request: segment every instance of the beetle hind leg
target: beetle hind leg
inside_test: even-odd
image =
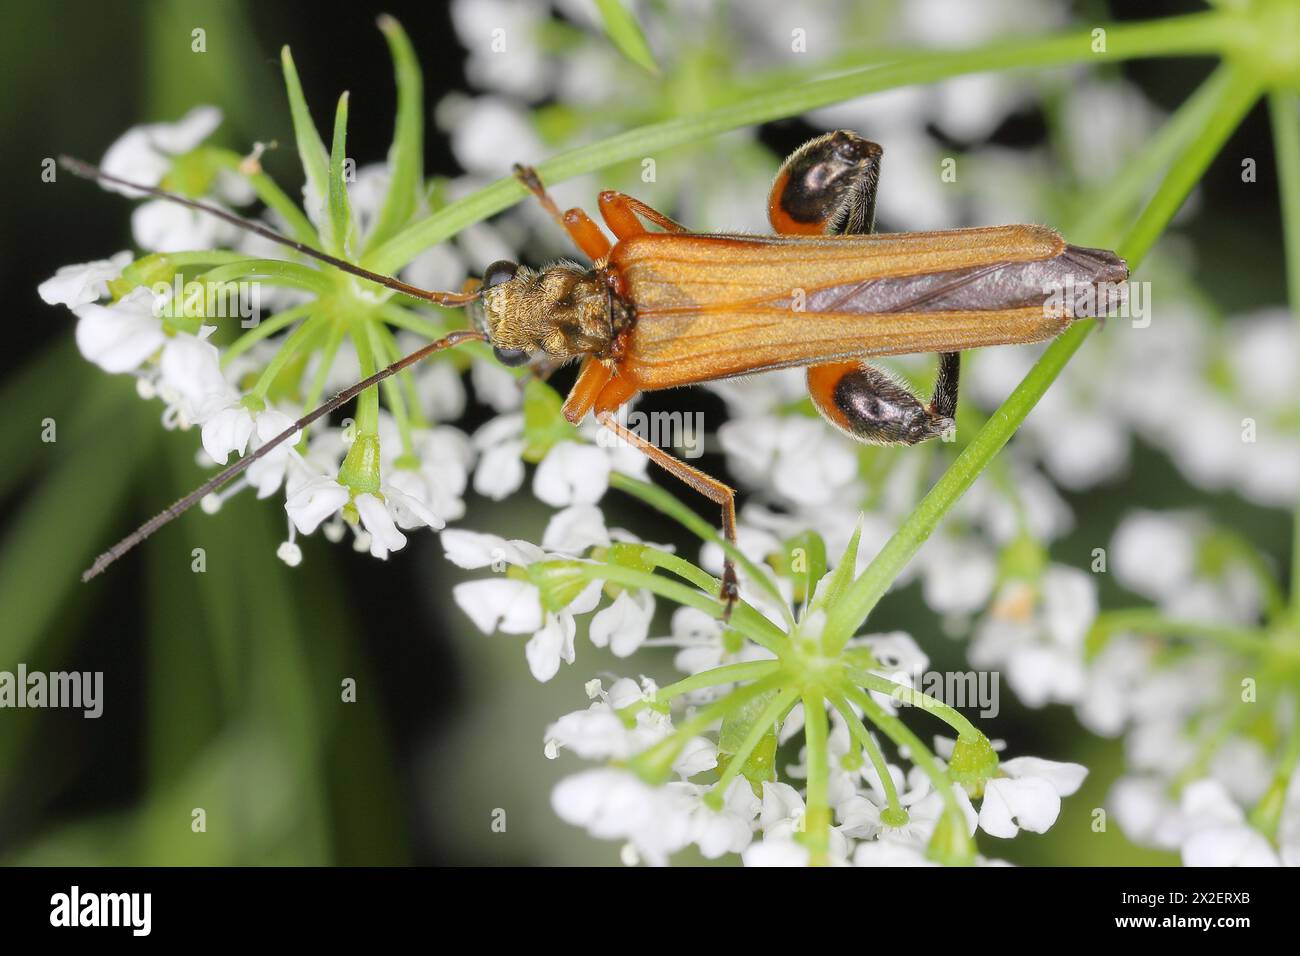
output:
[[[815,138],[790,155],[777,174],[768,201],[769,220],[777,233],[805,235],[870,234],[873,230],[882,154],[882,148],[850,131],[840,130]],[[934,395],[928,405],[883,370],[861,363],[833,363],[808,369],[808,386],[814,403],[827,420],[857,440],[884,444],[912,444],[942,435],[951,428],[956,414],[960,353],[941,353]]]
[[[811,140],[788,157],[780,168],[769,195],[768,214],[775,231],[782,234],[811,235],[840,234],[868,234],[873,231],[882,147],[849,131],[839,130]]]
[[[914,444],[945,435],[954,427],[955,400],[959,353],[944,353],[934,398],[926,405],[905,385],[886,372],[870,364],[854,362],[825,364],[810,368],[807,373],[810,397],[818,410],[828,422],[853,439],[870,444]]]
[[[596,416],[599,423],[630,445],[636,448],[666,471],[720,506],[722,513],[722,534],[731,546],[737,545],[737,525],[734,489],[724,483],[689,465],[639,435],[621,423],[611,407],[598,407]],[[723,605],[722,620],[727,623],[739,598],[738,578],[732,557],[724,552],[724,563],[719,596]]]
[[[955,424],[958,396],[960,365],[960,352],[955,352],[939,353],[939,365],[934,392],[929,408],[931,414],[950,420]]]

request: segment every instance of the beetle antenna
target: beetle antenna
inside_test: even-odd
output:
[[[323,404],[300,418],[292,425],[217,474],[146,522],[98,557],[82,576],[82,582],[91,580],[149,536],[240,474],[255,462],[317,420],[337,409],[368,388],[439,351],[472,341],[486,341],[487,337],[482,332],[471,330],[457,330],[413,352],[365,379],[345,389]]]
[[[63,154],[59,159],[60,165],[75,175],[87,179],[121,186],[201,211],[305,255],[331,265],[343,271],[412,297],[448,307],[460,307],[479,298],[476,292],[462,293],[425,290],[394,278],[374,272],[285,236],[257,222],[249,220],[214,205],[191,199],[156,187],[139,184],[121,178],[83,161]]]

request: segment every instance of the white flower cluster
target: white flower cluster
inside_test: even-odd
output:
[[[671,767],[676,779],[664,785],[650,785],[631,770],[618,766],[674,733],[670,715],[642,706],[630,727],[618,712],[639,703],[653,702],[657,688],[647,678],[638,683],[624,677],[605,690],[598,679],[589,683],[590,707],[561,716],[545,733],[548,756],[567,749],[583,759],[609,761],[614,765],[584,770],[562,779],[552,792],[552,805],[562,820],[584,828],[594,837],[622,842],[625,863],[666,864],[671,856],[693,846],[707,860],[738,853],[748,866],[801,866],[809,863],[809,849],[800,837],[804,830],[806,807],[803,788],[774,778],[755,783],[742,776],[731,781],[719,800],[708,799],[714,787],[692,780],[718,770],[719,754],[716,742],[700,735],[685,745]],[[872,763],[856,759],[848,727],[836,711],[831,711],[829,796],[835,821],[830,830],[829,863],[861,866],[934,865],[925,853],[946,806],[923,769],[887,765],[891,785],[907,819],[891,823],[885,786]],[[1081,765],[1023,757],[1001,762],[1001,775],[986,783],[977,810],[963,787],[952,784],[952,797],[961,811],[968,836],[979,830],[994,838],[1012,838],[1021,830],[1043,833],[1058,819],[1062,798],[1076,792],[1087,773]],[[803,727],[802,709],[797,707],[781,727],[781,743],[792,740]],[[798,765],[787,767],[783,776],[796,781],[807,776],[805,750]]]
[[[1094,576],[1071,568],[1050,565],[1037,581],[1011,581],[976,629],[969,657],[977,668],[1002,668],[1019,699],[1033,707],[1052,702],[1072,705],[1085,727],[1102,736],[1124,736],[1127,773],[1114,787],[1109,802],[1122,829],[1134,842],[1181,852],[1185,863],[1223,865],[1300,864],[1300,793],[1293,780],[1282,807],[1279,843],[1275,847],[1247,818],[1273,788],[1286,789],[1290,771],[1265,747],[1261,726],[1290,734],[1297,705],[1296,688],[1268,680],[1266,662],[1216,645],[1190,644],[1174,650],[1180,634],[1161,632],[1159,623],[1118,627],[1098,649],[1085,641],[1098,616]],[[1249,628],[1265,614],[1265,593],[1258,568],[1200,516],[1191,513],[1137,511],[1122,520],[1109,547],[1110,569],[1121,586],[1149,600],[1161,619],[1176,623]]]
[[[163,425],[170,428],[200,427],[205,456],[219,465],[251,451],[293,426],[304,405],[299,400],[251,401],[240,382],[268,367],[286,339],[263,338],[229,361],[211,340],[218,327],[205,324],[190,332],[169,316],[170,296],[140,284],[115,297],[109,285],[122,281],[133,254],[124,251],[107,260],[64,267],[38,289],[46,303],[67,305],[77,317],[76,341],[83,356],[107,372],[133,374],[141,397],[164,401]],[[339,481],[339,469],[352,441],[351,429],[317,426],[305,446],[295,447],[296,436],[256,462],[220,496],[204,502],[206,510],[215,510],[225,497],[249,486],[263,499],[283,488],[290,533],[278,553],[290,565],[302,560],[295,535],[310,534],[325,523],[327,535],[337,541],[350,526],[358,548],[381,558],[405,545],[404,531],[426,526],[438,529],[464,513],[462,500],[477,451],[464,434],[449,426],[411,427],[401,436],[391,416],[380,414],[382,484],[373,491],[355,493]],[[200,106],[175,123],[132,128],[108,149],[102,164],[105,171],[144,185],[158,185],[177,159],[199,148],[221,121],[220,110]],[[199,252],[231,243],[248,253],[267,244],[207,215],[157,199],[139,206],[131,222],[136,241],[143,249],[167,253]],[[443,371],[417,371],[431,409],[464,406],[459,378],[447,379]],[[374,218],[384,194],[371,170],[354,183],[353,210],[362,226]],[[213,179],[210,198],[229,204],[249,203],[254,196],[243,177],[222,169]],[[355,357],[344,344],[334,354],[349,384],[356,379]],[[339,382],[336,368],[314,369],[326,384]],[[292,309],[304,300],[299,293],[274,300]]]
[[[1285,673],[1271,678],[1269,660],[1220,647],[1195,645],[1177,654],[1148,636],[1120,632],[1111,637],[1091,661],[1077,709],[1082,722],[1097,734],[1124,737],[1127,774],[1114,785],[1109,802],[1123,831],[1135,842],[1180,852],[1186,865],[1300,865],[1300,784],[1292,766],[1266,745],[1269,733],[1294,734],[1300,694]],[[1138,512],[1121,522],[1112,545],[1115,576],[1129,589],[1148,598],[1172,620],[1250,626],[1263,615],[1265,597],[1258,572],[1238,553],[1217,561],[1204,560],[1214,541],[1214,529],[1198,516],[1184,513]],[[1270,823],[1252,815],[1272,803]]]
[[[601,581],[592,581],[563,608],[554,612],[544,608],[539,588],[528,580],[507,573],[547,559],[584,556],[591,548],[607,548],[617,541],[638,542],[634,536],[620,529],[606,529],[601,511],[592,504],[577,504],[556,513],[549,522],[540,545],[459,529],[447,529],[441,536],[447,559],[463,569],[493,569],[499,576],[464,582],[453,587],[453,597],[482,633],[531,634],[524,652],[534,678],[548,682],[558,671],[561,661],[572,664],[575,659],[576,616],[594,610],[600,601]],[[590,640],[598,647],[608,647],[619,657],[631,656],[645,641],[655,609],[654,596],[645,591],[625,591],[592,618],[589,627]]]

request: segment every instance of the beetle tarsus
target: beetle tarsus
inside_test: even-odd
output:
[[[729,623],[735,606],[739,599],[739,593],[738,582],[734,564],[728,556],[724,561],[719,598],[723,603],[724,607],[721,619],[724,625]]]

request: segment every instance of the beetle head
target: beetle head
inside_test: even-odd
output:
[[[614,337],[609,288],[599,273],[570,262],[557,262],[537,271],[503,259],[486,269],[481,293],[480,329],[488,335],[498,359],[507,365],[520,366],[536,358],[564,359],[607,352]]]

